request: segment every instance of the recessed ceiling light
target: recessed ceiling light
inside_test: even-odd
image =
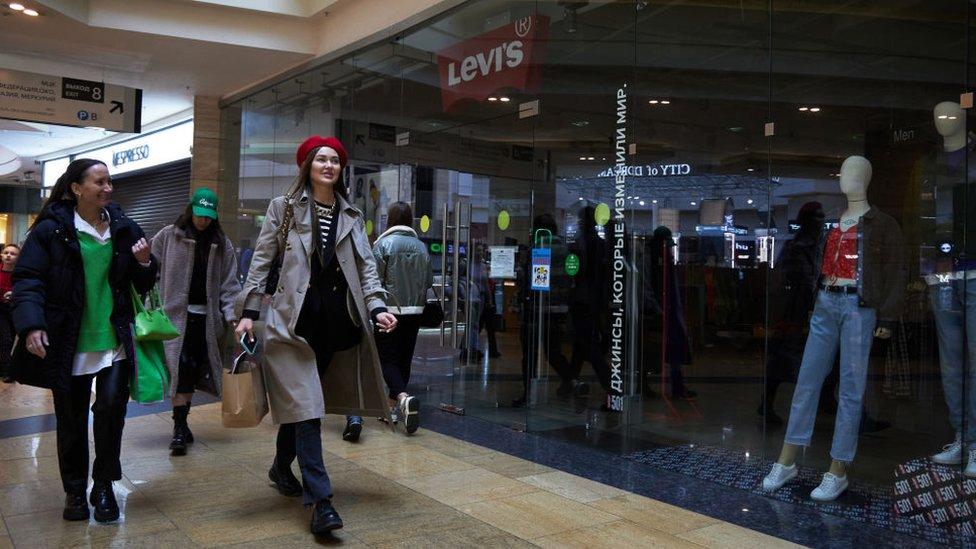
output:
[[[35,10],[31,9],[24,9],[22,13],[29,16],[35,17],[39,16],[39,12]]]
[[[579,156],[579,160],[584,161],[586,160],[586,157],[585,156],[581,156],[580,158]]]
[[[584,199],[583,197],[579,197],[578,199],[579,201],[583,201]]]
[[[655,105],[661,102],[658,100],[649,100],[649,104]]]
[[[799,107],[798,110],[802,112],[805,112],[809,110],[809,107],[805,107]]]
[[[661,104],[664,105],[668,105],[672,102],[669,100],[663,100],[659,103]]]
[[[25,9],[25,8],[22,4],[18,3],[9,3],[9,8],[16,11],[21,11]]]
[[[641,200],[640,202],[639,200],[639,205],[642,206],[646,205],[645,204],[645,201]]]
[[[658,202],[658,200],[657,199],[653,199],[652,202],[653,204],[657,204]]]
[[[747,200],[747,204],[751,205],[754,204],[754,200],[750,198],[750,199]]]
[[[493,97],[489,97],[488,100],[489,101],[491,102],[498,101],[498,99],[499,98],[491,96]]]
[[[754,172],[755,170],[756,169],[751,167],[746,169],[748,170],[746,171],[750,172]]]
[[[498,99],[502,102],[509,102],[510,100],[510,98],[506,97],[501,97]]]
[[[939,114],[938,119],[943,120],[948,119],[948,115],[940,115]]]
[[[948,116],[948,119],[951,120],[956,120],[957,118],[957,116]]]
[[[690,204],[691,206],[695,206],[698,204],[694,201],[691,201]]]
[[[588,159],[587,160],[591,161],[595,160],[595,158],[591,156],[586,158]]]
[[[814,113],[822,111],[820,107],[812,107],[808,110],[810,110],[810,112],[814,112]]]

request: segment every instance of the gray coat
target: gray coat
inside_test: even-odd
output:
[[[363,333],[360,344],[348,350],[336,353],[323,378],[319,376],[314,352],[306,341],[295,333],[295,328],[311,278],[311,263],[313,250],[312,211],[307,193],[303,191],[293,202],[294,220],[286,242],[281,243],[278,229],[284,217],[286,197],[277,197],[271,201],[255,247],[248,275],[234,310],[239,318],[244,309],[260,311],[269,272],[278,252],[284,253],[278,286],[270,299],[262,333],[264,373],[273,420],[277,423],[291,423],[323,417],[325,413],[389,416],[387,393],[373,336],[370,312],[385,305],[380,296],[383,290],[377,277],[374,259],[367,238],[362,214],[338,195],[335,256],[346,279]]]
[[[171,380],[169,393],[172,397],[177,387],[179,365],[187,314],[188,296],[195,257],[196,240],[187,237],[183,230],[173,225],[167,225],[152,240],[152,253],[160,262],[159,290],[164,309],[168,317],[181,334],[178,338],[164,342],[166,360]],[[212,243],[208,259],[206,285],[208,299],[207,308],[206,335],[209,364],[209,372],[201,376],[199,388],[217,396],[220,396],[224,338],[228,324],[235,319],[233,307],[240,290],[240,285],[237,279],[237,257],[232,242],[225,237],[223,251],[219,250],[216,243]]]

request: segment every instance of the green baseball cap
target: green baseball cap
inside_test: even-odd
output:
[[[212,190],[206,187],[199,187],[193,194],[191,199],[192,213],[199,217],[207,217],[213,219],[218,219],[217,209],[218,199],[216,193]]]

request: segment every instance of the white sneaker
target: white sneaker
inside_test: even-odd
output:
[[[821,484],[811,492],[811,499],[822,502],[833,501],[847,489],[849,484],[846,476],[840,477],[828,472],[824,474]]]
[[[976,448],[969,449],[968,461],[967,466],[964,471],[964,475],[970,478],[976,478]]]
[[[948,444],[943,447],[943,451],[932,456],[931,458],[933,462],[946,465],[958,465],[962,463],[962,459],[963,453],[961,436],[957,435],[953,443]]]
[[[778,463],[774,463],[770,472],[762,481],[762,489],[769,492],[774,491],[782,487],[783,485],[797,476],[798,472],[796,465],[794,464],[788,467]]]
[[[419,413],[420,403],[417,397],[408,395],[400,395],[398,400],[399,416],[403,419],[407,434],[412,434],[417,431],[419,424]]]

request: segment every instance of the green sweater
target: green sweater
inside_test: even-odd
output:
[[[78,237],[82,255],[85,284],[85,304],[82,311],[81,323],[76,352],[95,352],[112,350],[118,346],[117,337],[110,318],[114,304],[112,293],[108,278],[113,252],[112,242],[99,243],[92,235],[78,231]]]

